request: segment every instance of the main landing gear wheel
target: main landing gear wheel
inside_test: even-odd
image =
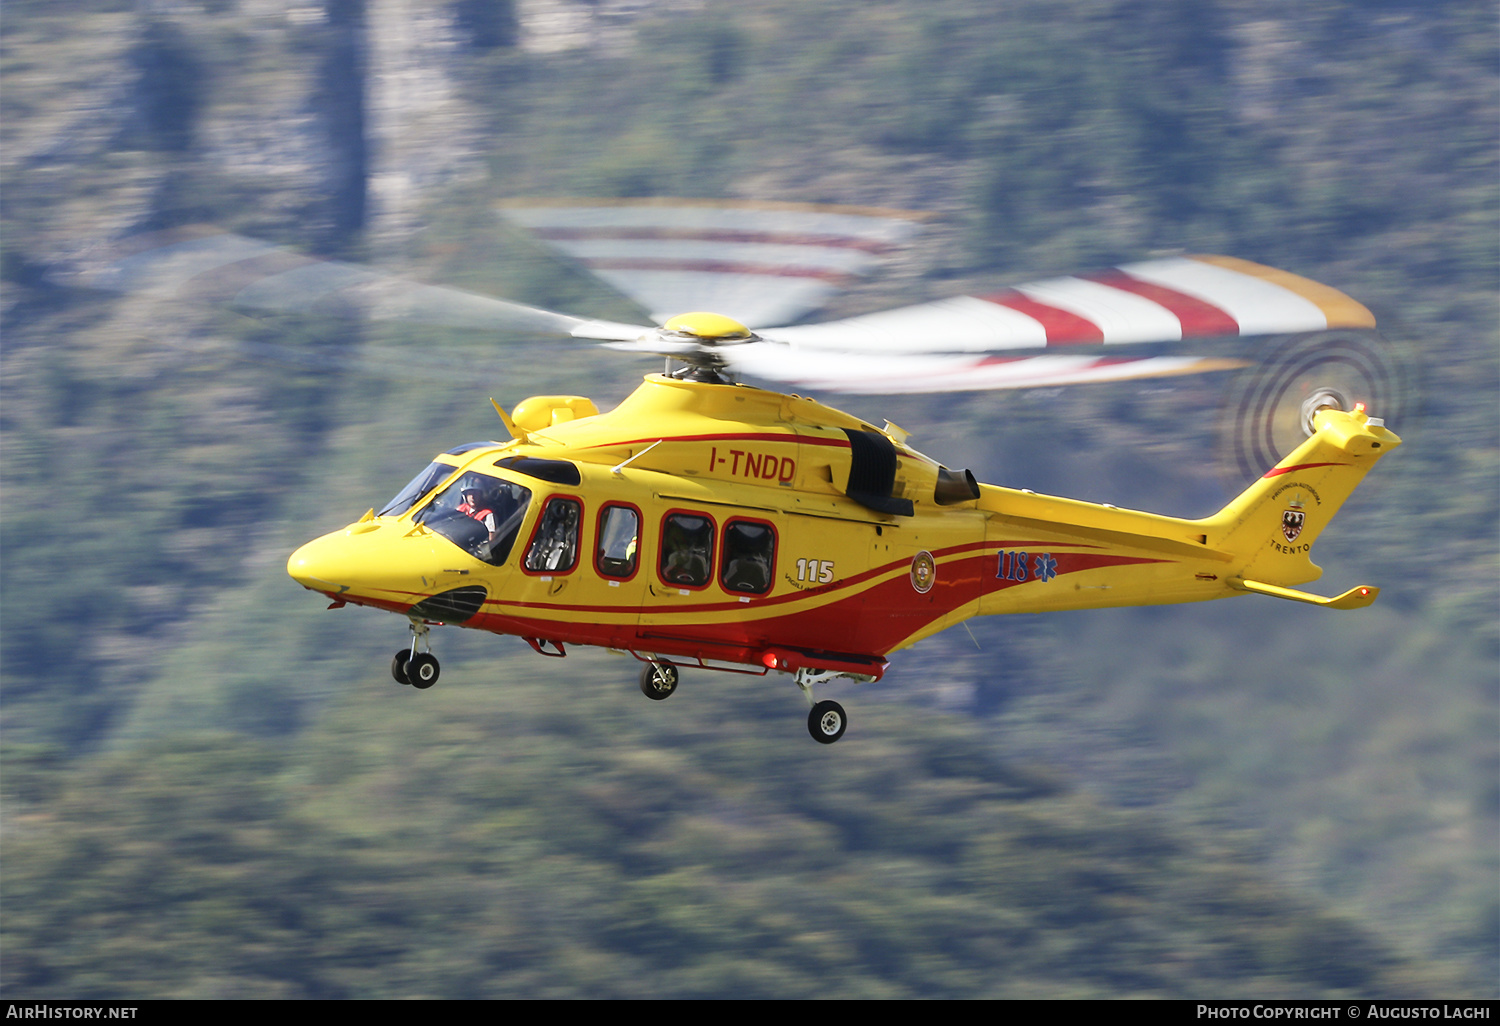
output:
[[[818,742],[824,744],[832,744],[843,736],[847,727],[847,716],[842,706],[837,702],[826,700],[815,704],[808,715],[808,728],[811,735]]]
[[[391,673],[394,680],[398,683],[404,685],[410,685],[410,681],[407,676],[407,664],[411,654],[408,649],[403,649],[396,652],[392,659],[391,666]]]
[[[439,661],[429,653],[418,653],[409,657],[406,662],[405,673],[408,682],[414,687],[420,689],[426,689],[431,687],[437,682],[440,672]]]
[[[679,672],[676,666],[670,663],[649,663],[643,669],[639,678],[640,691],[649,698],[656,701],[664,700],[674,693],[679,679]]]

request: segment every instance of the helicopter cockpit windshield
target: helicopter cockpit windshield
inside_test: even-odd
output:
[[[414,515],[413,521],[425,525],[477,558],[496,566],[503,564],[510,552],[531,500],[531,490],[517,484],[472,471],[465,473]]]
[[[378,516],[400,516],[421,500],[438,484],[457,469],[454,465],[435,461],[417,475],[394,497],[378,512]]]

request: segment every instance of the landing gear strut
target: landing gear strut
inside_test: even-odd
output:
[[[409,649],[399,650],[393,657],[391,667],[392,676],[398,683],[424,689],[432,687],[438,680],[440,673],[440,665],[436,657],[431,654],[430,629],[426,624],[418,620],[412,620],[410,627],[413,637]],[[417,649],[419,641],[423,644],[427,651],[419,653]]]

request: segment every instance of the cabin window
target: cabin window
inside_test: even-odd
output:
[[[770,524],[745,520],[729,521],[724,530],[720,583],[725,590],[738,593],[765,594],[772,588],[776,540],[774,528]]]
[[[714,523],[708,516],[686,513],[672,513],[664,518],[659,571],[663,582],[676,586],[697,588],[707,586],[712,574],[712,556],[714,536]]]
[[[600,576],[623,579],[631,577],[635,574],[638,563],[640,513],[633,507],[612,504],[604,506],[600,513],[595,563]]]
[[[416,513],[412,518],[484,562],[499,566],[507,559],[531,501],[531,492],[522,486],[475,472],[466,472],[446,488],[427,506]]]
[[[582,508],[578,499],[555,497],[548,501],[540,517],[524,562],[524,567],[527,571],[539,573],[569,573],[576,565]]]

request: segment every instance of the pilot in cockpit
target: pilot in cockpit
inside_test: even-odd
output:
[[[488,533],[487,543],[493,543],[497,535],[498,523],[494,512],[484,500],[481,491],[477,486],[467,485],[462,490],[463,502],[457,507],[457,511],[468,516],[484,525]]]

